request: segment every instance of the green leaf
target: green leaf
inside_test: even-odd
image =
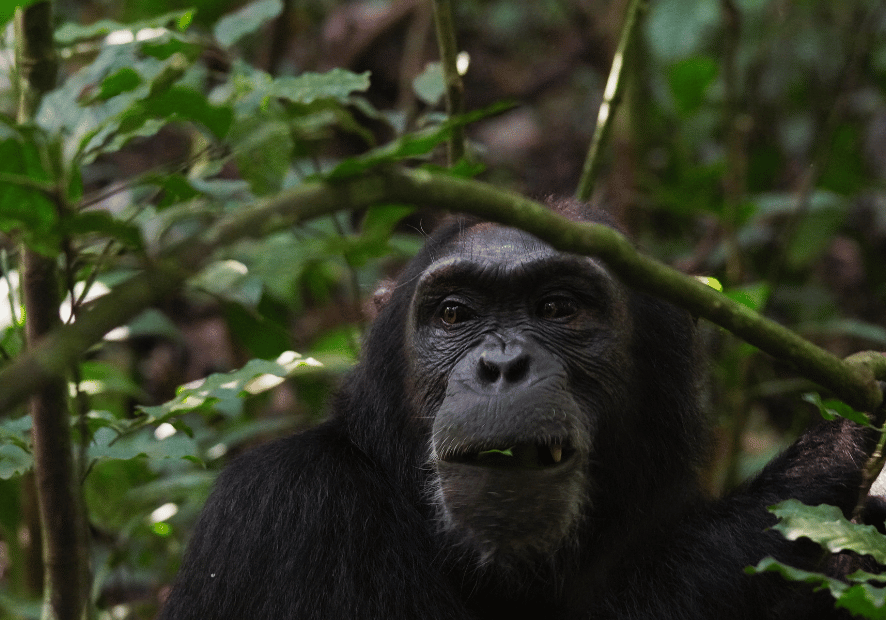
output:
[[[369,208],[364,216],[361,228],[363,235],[376,238],[388,238],[392,233],[397,225],[402,219],[415,211],[415,207],[404,205],[384,205]]]
[[[10,444],[4,444],[0,446],[0,479],[5,480],[22,475],[28,472],[33,465],[33,456],[18,446]]]
[[[251,3],[232,13],[224,16],[218,21],[213,30],[215,39],[224,47],[230,47],[243,37],[256,31],[265,23],[275,18],[282,12],[283,4],[281,0],[260,0]]]
[[[290,347],[291,338],[285,322],[288,317],[284,316],[276,317],[267,315],[275,313],[274,303],[264,296],[256,309],[248,308],[236,303],[223,303],[223,309],[225,318],[234,339],[254,356],[262,358],[276,358]]]
[[[131,248],[142,248],[141,231],[136,225],[116,219],[106,211],[84,211],[65,219],[62,223],[61,232],[79,236],[89,233],[96,233],[116,239]]]
[[[56,209],[53,203],[41,188],[49,183],[50,177],[44,169],[41,162],[42,158],[36,142],[25,136],[21,140],[14,138],[0,141],[0,174],[5,174],[8,178],[0,180],[0,231],[8,233],[18,232],[29,246],[48,255],[54,253],[60,241],[56,227],[58,220]]]
[[[126,326],[126,333],[128,337],[158,337],[167,339],[173,342],[184,343],[184,338],[181,332],[175,324],[163,313],[155,309],[148,309],[141,313]]]
[[[500,102],[483,109],[448,119],[436,127],[419,132],[405,135],[390,143],[370,151],[360,157],[344,160],[326,176],[331,180],[347,178],[361,174],[379,165],[427,155],[450,137],[454,129],[502,112],[512,107],[511,102]]]
[[[886,588],[876,586],[870,583],[863,583],[850,586],[837,600],[837,607],[845,608],[857,616],[861,616],[870,620],[886,620]]]
[[[249,307],[256,307],[262,295],[262,284],[260,279],[249,274],[247,267],[238,261],[230,260],[212,262],[196,276],[189,281],[191,285],[209,293],[218,298],[239,303]]]
[[[143,397],[141,389],[126,371],[108,362],[92,361],[85,361],[80,364],[81,384],[81,390],[88,394],[113,393],[136,397]]]
[[[95,96],[95,100],[106,100],[123,92],[128,92],[133,90],[142,83],[141,77],[135,70],[130,67],[125,67],[120,69],[103,80],[99,91]]]
[[[430,62],[426,66],[423,72],[416,77],[413,81],[413,90],[420,100],[431,106],[436,106],[441,100],[445,92],[446,86],[441,63],[437,62]]]
[[[157,186],[162,190],[157,207],[161,210],[172,205],[187,201],[201,195],[201,192],[194,187],[185,175],[177,173],[166,175],[149,175],[145,177],[145,183]]]
[[[832,320],[814,328],[812,328],[822,332],[847,336],[867,340],[881,349],[886,349],[886,328],[878,325],[855,319],[849,318]]]
[[[325,244],[326,249],[329,255],[342,255],[349,266],[356,267],[362,267],[371,259],[385,256],[393,252],[389,242],[395,227],[402,218],[414,211],[414,207],[399,205],[386,205],[374,207],[368,210],[363,222],[361,235],[340,236],[336,235],[327,237]]]
[[[160,39],[145,41],[141,46],[141,53],[146,56],[162,60],[168,59],[174,55],[178,54],[192,62],[198,59],[204,48],[200,45],[191,42],[178,37],[171,37],[164,39]]]
[[[760,560],[756,567],[748,567],[745,572],[752,574],[767,572],[775,572],[790,581],[810,584],[816,590],[828,589],[835,600],[836,607],[845,609],[870,620],[886,620],[886,588],[878,587],[872,583],[862,582],[851,584],[817,573],[797,569],[781,563],[770,557]],[[873,579],[881,579],[876,575],[864,575]]]
[[[179,30],[184,30],[193,18],[193,10],[171,12],[129,24],[124,24],[111,20],[100,20],[89,25],[81,25],[71,22],[64,24],[55,33],[55,41],[61,45],[71,45],[79,41],[103,37],[113,32],[125,30],[135,33],[141,30],[155,28],[173,27]]]
[[[355,92],[363,92],[369,89],[370,83],[368,71],[359,74],[340,68],[335,68],[327,72],[321,73],[308,72],[294,77],[283,77],[273,81],[269,94],[296,103],[309,104],[317,100],[330,99],[346,104],[350,95]]]
[[[165,121],[188,120],[201,124],[221,140],[226,136],[233,121],[233,111],[228,106],[219,106],[209,103],[205,96],[190,88],[182,86],[173,86],[168,90],[149,97],[139,102],[127,111],[120,125],[121,132],[130,132],[142,126],[150,118],[161,119]]]
[[[250,184],[252,192],[258,196],[266,195],[280,190],[285,176],[289,169],[294,147],[293,137],[289,125],[281,120],[273,120],[259,114],[235,124],[232,129],[231,140],[233,144],[238,168],[241,174]]]
[[[195,441],[183,433],[176,433],[161,440],[156,439],[150,429],[145,429],[139,432],[121,436],[114,429],[107,427],[97,429],[93,436],[88,450],[90,458],[95,459],[128,460],[136,458],[165,459],[191,459],[200,453]]]
[[[497,449],[493,449],[481,451],[478,454],[478,456],[483,457],[483,456],[496,454],[510,457],[514,456],[512,449],[508,448],[503,450]]]
[[[717,0],[660,0],[650,4],[649,16],[644,20],[645,35],[654,57],[667,60],[687,57],[702,47],[708,38],[721,27],[722,18]]]
[[[769,285],[764,282],[759,282],[728,290],[724,293],[728,298],[749,308],[752,310],[757,311],[765,305],[771,291]]]
[[[669,83],[678,113],[684,116],[690,115],[698,111],[705,102],[706,94],[718,73],[718,65],[715,59],[705,56],[698,56],[682,60],[671,67],[668,74]]]
[[[864,555],[869,555],[880,564],[886,564],[886,536],[881,535],[874,526],[854,524],[845,518],[839,508],[824,504],[817,506],[808,506],[794,499],[790,499],[769,508],[781,521],[773,527],[788,539],[793,540],[803,537],[813,540],[833,553],[849,550]]]
[[[14,15],[17,7],[26,8],[41,0],[5,0],[0,3],[0,27],[2,27],[10,21]]]
[[[29,416],[22,416],[22,417],[6,421],[0,424],[0,443],[14,445],[29,453],[30,451],[30,432],[32,424],[32,418]]]
[[[865,413],[856,411],[851,407],[842,401],[831,399],[823,401],[818,393],[807,393],[802,396],[804,400],[816,406],[824,419],[829,420],[833,420],[839,416],[850,420],[864,426],[871,426],[871,422]]]
[[[240,369],[226,373],[217,373],[196,382],[180,387],[177,396],[163,405],[139,408],[158,422],[192,411],[209,409],[229,417],[239,414],[242,409],[242,398],[247,395],[260,393],[278,385],[283,379],[296,374],[311,373],[324,365],[313,358],[305,358],[295,352],[287,352],[280,356],[277,361],[253,359]]]

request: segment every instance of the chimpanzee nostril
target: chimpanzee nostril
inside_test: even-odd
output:
[[[481,383],[486,383],[491,384],[496,382],[502,374],[497,363],[491,361],[486,359],[481,355],[478,366],[478,377]]]
[[[529,369],[529,355],[521,350],[510,352],[484,351],[479,358],[477,372],[479,381],[484,384],[493,384],[503,378],[505,384],[519,383],[527,376]]]
[[[529,368],[529,356],[525,352],[510,362],[504,370],[504,377],[507,382],[516,383],[522,380],[527,375]]]

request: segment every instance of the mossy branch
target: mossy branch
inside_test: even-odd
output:
[[[181,285],[189,274],[196,273],[216,251],[242,238],[262,236],[338,210],[352,210],[390,202],[414,204],[438,209],[457,210],[526,230],[560,250],[598,256],[624,283],[668,300],[727,329],[772,356],[793,364],[799,373],[826,388],[859,411],[874,412],[882,402],[882,394],[875,380],[886,380],[886,358],[876,353],[854,356],[845,362],[704,284],[636,251],[631,242],[615,231],[602,225],[570,222],[530,199],[478,182],[426,171],[390,170],[371,173],[332,184],[323,182],[309,183],[281,193],[221,221],[198,238],[166,251],[153,268],[98,301],[73,325],[65,326],[47,336],[39,347],[16,359],[0,373],[0,411],[8,411],[12,405],[40,387],[109,331],[131,319],[141,310]]]

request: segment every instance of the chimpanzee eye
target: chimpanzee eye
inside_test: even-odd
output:
[[[439,317],[446,325],[454,325],[470,318],[470,312],[468,308],[462,304],[451,302],[445,302],[441,307],[439,313]]]
[[[549,298],[542,300],[539,304],[537,311],[537,315],[541,318],[547,320],[551,320],[569,317],[577,312],[577,303],[572,299],[561,297]]]

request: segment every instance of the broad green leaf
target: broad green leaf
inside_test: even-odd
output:
[[[773,527],[791,541],[803,537],[808,538],[818,543],[834,553],[847,550],[872,556],[879,563],[886,564],[886,537],[877,532],[874,526],[854,524],[845,518],[839,508],[824,504],[817,506],[808,506],[794,499],[790,499],[769,508],[781,521]]]
[[[266,195],[280,190],[284,179],[289,169],[294,147],[292,132],[288,124],[282,120],[269,118],[263,114],[256,114],[251,117],[235,124],[232,129],[230,138],[233,145],[238,168],[241,174],[250,184],[252,192],[258,196]]]
[[[0,479],[5,480],[22,475],[28,472],[33,465],[33,456],[18,446],[11,444],[0,444]]]
[[[814,405],[818,408],[821,415],[827,420],[833,420],[839,416],[850,420],[864,426],[871,426],[871,423],[867,415],[862,412],[857,412],[844,402],[833,399],[823,401],[818,393],[807,393],[802,396],[804,400]]]
[[[289,310],[281,302],[279,306],[283,308],[283,312],[277,312],[277,302],[271,301],[266,294],[254,309],[238,303],[223,303],[223,311],[227,324],[235,341],[252,355],[261,358],[276,358],[290,347],[291,338],[287,326],[288,316],[285,311]]]
[[[191,286],[207,292],[217,298],[242,304],[247,307],[257,307],[263,291],[261,280],[253,275],[249,274],[247,267],[238,261],[230,260],[212,262],[190,281]]]
[[[413,89],[418,98],[430,106],[436,106],[441,100],[445,92],[445,81],[442,69],[442,65],[438,62],[430,62],[426,66],[423,72],[416,77],[413,81]]]
[[[111,363],[98,361],[84,361],[80,365],[81,391],[91,394],[107,393],[111,392],[134,397],[141,397],[143,393],[141,389],[127,372],[121,368]]]
[[[486,166],[479,162],[470,161],[469,159],[463,158],[450,167],[445,167],[430,163],[423,164],[420,168],[435,172],[448,174],[454,177],[461,178],[474,178],[481,174],[486,170]]]
[[[483,109],[448,119],[436,127],[419,132],[405,135],[394,141],[381,147],[374,149],[359,157],[344,160],[326,176],[332,180],[351,177],[365,172],[370,169],[379,165],[429,155],[433,149],[447,140],[454,129],[502,112],[512,107],[511,102],[500,102]]]
[[[886,588],[878,587],[865,581],[856,583],[845,583],[837,579],[831,578],[825,575],[794,568],[776,561],[774,558],[768,557],[762,560],[754,567],[748,567],[745,572],[752,574],[767,572],[774,572],[791,581],[810,584],[816,590],[828,589],[835,600],[836,607],[843,608],[870,620],[886,620]],[[871,579],[878,579],[882,576],[870,575]]]
[[[846,216],[846,211],[836,209],[806,214],[799,223],[792,237],[787,250],[787,256],[788,264],[791,269],[802,269],[811,265],[823,255],[833,242],[835,232],[840,230]]]
[[[0,4],[0,28],[4,27],[12,18],[14,15],[17,7],[26,8],[41,0],[3,0]]]
[[[677,110],[682,116],[687,116],[699,110],[704,103],[708,89],[714,81],[718,73],[718,64],[713,58],[706,56],[696,56],[679,61],[671,67],[668,73],[668,80]]]
[[[99,91],[94,98],[97,100],[106,100],[123,92],[128,92],[133,90],[142,83],[141,77],[132,67],[124,67],[103,80]]]
[[[286,352],[275,361],[256,359],[251,360],[242,368],[226,373],[217,373],[196,382],[181,387],[175,398],[160,406],[141,407],[141,410],[159,422],[192,411],[210,409],[229,417],[239,414],[242,409],[242,398],[247,395],[260,393],[278,385],[284,378],[297,374],[314,371],[324,365],[313,358],[305,358],[295,352]]]
[[[79,236],[89,233],[97,233],[103,236],[113,238],[132,248],[142,248],[141,234],[139,228],[131,223],[116,219],[106,211],[84,211],[64,220],[61,227],[63,232]]]
[[[769,285],[764,282],[759,282],[728,290],[724,293],[728,298],[749,308],[752,310],[757,311],[765,305],[771,291]]]
[[[813,326],[808,329],[830,333],[851,336],[869,341],[881,349],[886,349],[886,328],[878,325],[855,319],[848,318],[833,320],[819,326]],[[799,329],[802,333],[803,328]]]
[[[79,41],[106,36],[112,32],[123,31],[129,31],[135,33],[147,29],[173,27],[179,30],[185,30],[193,19],[193,10],[171,12],[129,24],[124,24],[111,20],[100,20],[89,25],[81,25],[70,22],[63,25],[55,33],[55,41],[61,45],[70,45]]]
[[[398,205],[388,205],[370,208],[363,221],[361,234],[344,236],[334,235],[327,237],[325,244],[326,250],[329,255],[340,255],[344,257],[348,265],[352,267],[362,267],[370,260],[388,255],[393,252],[389,242],[395,227],[402,218],[414,211],[413,207]]]
[[[167,37],[169,38],[146,41],[141,45],[141,53],[147,56],[155,58],[159,60],[165,60],[176,54],[180,55],[192,62],[198,59],[204,47],[181,37]]]
[[[721,27],[722,17],[717,0],[660,0],[650,4],[649,15],[644,21],[645,39],[649,43],[653,56],[667,61],[686,57],[698,51],[708,39]]]
[[[854,614],[872,620],[886,620],[886,588],[878,587],[871,583],[861,583],[850,586],[837,598],[837,607],[845,608]],[[882,579],[881,575],[878,579]]]
[[[127,337],[159,337],[164,338],[173,342],[184,342],[184,338],[178,327],[169,319],[167,315],[155,309],[148,309],[140,314],[125,327]]]
[[[136,458],[165,459],[171,458],[176,459],[184,458],[189,460],[197,457],[199,450],[194,440],[183,433],[176,433],[161,440],[156,439],[151,429],[144,429],[139,432],[126,435],[119,435],[114,429],[103,427],[94,432],[88,452],[90,458],[95,459],[129,460]]]
[[[120,125],[120,132],[131,132],[142,126],[150,119],[161,119],[166,122],[181,120],[187,120],[201,124],[220,139],[225,137],[233,121],[233,112],[228,106],[219,106],[209,103],[205,96],[190,88],[182,86],[173,86],[168,90],[149,97],[139,102],[127,111]]]
[[[379,238],[386,238],[390,236],[394,229],[401,220],[415,211],[415,207],[404,205],[385,205],[372,207],[368,209],[363,219],[361,227],[363,235]]]
[[[359,354],[359,347],[361,336],[356,325],[351,324],[343,326],[339,328],[333,329],[323,334],[314,344],[314,349],[318,354],[322,354],[330,356],[336,356],[338,360],[343,360],[347,363],[351,364],[355,363]]]
[[[51,200],[41,188],[49,183],[50,176],[43,168],[37,144],[26,135],[21,139],[11,138],[0,141],[0,175],[6,175],[0,178],[0,231],[8,233],[17,232],[29,246],[48,255],[54,254],[60,241],[56,227],[58,222],[57,211]]]
[[[16,446],[27,452],[30,452],[30,431],[32,424],[32,418],[29,416],[22,416],[22,417],[4,421],[0,426],[0,445],[7,444]]]
[[[249,4],[234,12],[223,17],[218,21],[213,30],[215,38],[223,47],[230,47],[243,37],[256,31],[267,22],[277,17],[283,9],[283,4],[281,0],[259,0]]]
[[[352,93],[365,91],[370,87],[369,71],[358,74],[339,68],[335,68],[325,73],[317,73],[309,72],[293,77],[283,77],[273,81],[269,94],[284,99],[297,103],[309,104],[315,101],[325,99],[332,99],[345,104]]]
[[[152,119],[139,102],[168,88],[185,73],[190,61],[182,54],[174,54],[165,60],[144,56],[138,52],[138,45],[103,45],[95,60],[72,76],[58,89],[47,94],[43,99],[35,121],[49,133],[66,135],[66,157],[82,164],[90,163],[97,155],[117,150],[135,137],[154,134],[166,123]],[[133,122],[133,115],[140,117],[138,122]]]
[[[869,186],[870,180],[867,172],[869,164],[864,155],[866,141],[869,139],[864,131],[852,124],[845,122],[834,131],[829,143],[829,160],[831,164],[823,168],[818,182],[820,187],[830,190],[847,197],[864,190]]]

